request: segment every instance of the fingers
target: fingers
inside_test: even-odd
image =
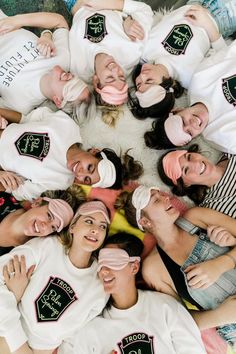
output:
[[[130,27],[129,33],[129,37],[130,36],[136,39],[140,40],[144,39],[145,34],[143,28],[136,20],[131,20],[133,21]]]
[[[186,273],[188,284],[191,288],[198,289],[205,289],[214,283],[208,278],[209,277],[205,274],[200,273],[200,272],[199,268],[194,265],[190,265],[192,266],[187,267],[184,272]]]
[[[37,46],[37,48],[42,56],[47,57],[45,58],[49,58],[55,55],[56,50],[54,44],[50,43],[39,43]]]
[[[5,189],[10,189],[8,190],[12,191],[16,189],[22,184],[24,183],[24,179],[22,177],[10,172],[4,171],[2,171],[0,179],[0,181]]]
[[[231,246],[235,245],[235,241],[236,241],[233,235],[226,230],[225,228],[218,226],[210,225],[207,229],[208,236],[211,241],[218,245],[222,247],[225,246]]]
[[[10,279],[10,278],[9,274],[8,269],[6,264],[3,268],[3,275],[5,283],[8,284],[8,283]]]
[[[27,273],[27,277],[29,280],[32,275],[35,269],[35,265],[34,265],[30,266],[30,267]]]

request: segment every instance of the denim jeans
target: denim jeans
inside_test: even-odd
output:
[[[186,3],[189,5],[195,4],[199,4],[206,8],[207,8],[214,18],[217,23],[219,30],[223,37],[228,37],[233,34],[236,30],[236,0],[190,0]]]
[[[77,0],[63,0],[69,12],[71,12],[72,7],[74,6]]]
[[[216,245],[210,241],[205,233],[201,233],[197,242],[192,252],[181,268],[182,273],[183,272],[188,291],[192,298],[205,310],[210,309],[214,309],[227,298],[232,295],[236,294],[236,269],[231,270],[226,272],[222,274],[218,280],[212,285],[206,289],[194,289],[189,287],[187,281],[186,275],[184,271],[189,265],[198,263],[213,259],[229,251],[229,247],[220,247]],[[233,345],[236,341],[236,323],[223,326],[217,328],[218,333],[230,344]]]

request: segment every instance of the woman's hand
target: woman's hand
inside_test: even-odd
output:
[[[133,18],[129,16],[123,21],[123,25],[124,31],[129,38],[133,41],[139,40],[143,40],[145,35],[143,28],[136,20],[132,19]]]
[[[217,26],[214,20],[208,10],[200,5],[195,4],[197,5],[192,5],[189,10],[184,14],[187,19],[191,24],[202,28],[205,29],[208,35],[210,42],[213,42],[220,38],[220,34]]]
[[[46,32],[47,33],[42,33],[40,38],[38,39],[37,44],[37,48],[42,56],[49,58],[55,56],[56,52],[56,50],[51,34]]]
[[[212,225],[207,227],[207,234],[210,241],[221,247],[228,246],[235,246],[236,244],[236,238],[229,232],[224,228],[219,226]]]
[[[7,17],[0,20],[0,35],[3,35],[10,32],[18,29],[22,27],[21,26],[19,22],[18,23],[18,19],[17,15],[15,16]]]
[[[24,183],[24,178],[12,172],[6,171],[0,171],[0,182],[5,189],[5,190],[12,191],[17,189],[20,185]]]
[[[14,258],[9,261],[8,264],[3,267],[3,274],[6,286],[7,286],[8,290],[12,292],[15,296],[17,303],[19,303],[30,280],[30,278],[34,270],[35,266],[33,264],[29,269],[27,273],[26,268],[25,258],[26,257],[22,256],[20,258],[16,255],[15,254]]]
[[[81,6],[87,7],[96,10],[117,10],[122,11],[123,9],[124,4],[124,0],[86,0],[82,0]]]
[[[187,277],[188,285],[194,289],[205,289],[212,285],[221,275],[224,271],[221,266],[221,262],[219,262],[216,257],[215,259],[210,260],[200,263],[193,265],[188,266],[184,271],[185,272]]]

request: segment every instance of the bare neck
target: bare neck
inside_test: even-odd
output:
[[[112,293],[113,303],[114,307],[115,307],[121,310],[129,309],[130,308],[136,304],[138,300],[138,291],[135,285],[135,279],[134,282],[128,286],[126,290],[120,291],[119,293],[113,294]]]

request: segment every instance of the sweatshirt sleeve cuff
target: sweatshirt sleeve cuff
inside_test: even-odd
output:
[[[7,332],[4,337],[5,337],[7,343],[10,349],[10,352],[14,352],[15,351],[24,344],[28,340],[24,331],[20,323],[20,322],[12,328],[7,330]]]
[[[213,50],[214,48],[217,52],[218,51],[223,48],[227,47],[226,43],[222,36],[220,36],[219,39],[218,39],[215,41],[211,43]]]

